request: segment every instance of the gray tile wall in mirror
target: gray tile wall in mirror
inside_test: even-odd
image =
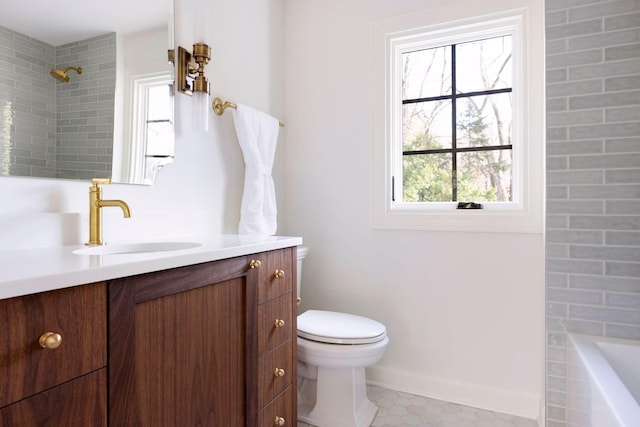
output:
[[[108,34],[56,47],[0,26],[0,175],[90,179],[94,177],[109,177],[111,173],[116,63],[116,42],[115,33]],[[64,68],[68,66],[82,66],[83,72],[80,76],[73,71],[68,72],[70,79],[66,85],[58,82],[48,74],[52,68]]]

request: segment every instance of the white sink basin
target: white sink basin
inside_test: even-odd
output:
[[[168,242],[155,242],[133,243],[128,243],[108,245],[87,247],[79,249],[73,251],[74,254],[85,255],[110,255],[133,254],[151,253],[162,252],[177,251],[199,247],[202,244],[193,242]]]

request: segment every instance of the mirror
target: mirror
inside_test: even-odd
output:
[[[75,0],[59,3],[48,0],[30,0],[27,13],[25,5],[8,0],[1,0],[0,27],[0,175],[68,179],[111,178],[113,182],[151,185],[162,166],[172,162],[174,153],[173,64],[168,61],[168,49],[173,49],[173,0],[112,0],[108,2],[90,2]]]

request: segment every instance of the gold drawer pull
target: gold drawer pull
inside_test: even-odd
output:
[[[274,278],[280,278],[284,277],[285,273],[283,270],[275,270],[274,274]]]
[[[252,269],[261,267],[261,261],[259,260],[251,260],[249,264],[249,267]]]
[[[46,332],[40,336],[39,341],[39,345],[44,349],[48,349],[52,350],[57,348],[61,345],[62,339],[62,335],[52,332]]]
[[[278,416],[277,415],[274,419],[274,426],[284,426],[285,424],[285,418]]]
[[[276,368],[274,371],[274,376],[277,377],[283,377],[285,374],[285,370],[281,368]]]
[[[298,306],[301,302],[303,300],[299,297],[297,297],[296,302],[297,300],[297,304]]]
[[[285,321],[281,319],[276,319],[274,322],[274,327],[277,328],[281,328],[285,326]]]

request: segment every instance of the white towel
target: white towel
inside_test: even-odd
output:
[[[247,106],[238,104],[237,109],[232,110],[237,137],[244,157],[245,165],[245,177],[238,234],[250,234],[271,235],[275,234],[277,227],[277,213],[275,187],[271,173],[274,160],[279,128],[279,121],[273,117]]]

